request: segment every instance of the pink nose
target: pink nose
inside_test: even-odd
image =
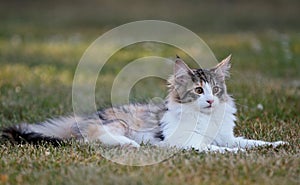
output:
[[[215,101],[213,100],[207,100],[207,104],[208,102],[210,105]]]

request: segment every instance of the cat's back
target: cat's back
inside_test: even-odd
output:
[[[102,120],[103,124],[108,124],[112,121],[119,120],[123,122],[127,125],[129,129],[137,131],[142,131],[153,128],[159,126],[161,120],[164,114],[167,110],[166,106],[164,103],[154,104],[150,103],[152,104],[131,104],[120,106],[109,108],[102,110],[98,111],[99,118]]]

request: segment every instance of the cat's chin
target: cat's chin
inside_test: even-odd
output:
[[[211,107],[206,107],[200,108],[200,112],[206,114],[211,114],[213,112],[214,108],[215,107],[209,106]]]

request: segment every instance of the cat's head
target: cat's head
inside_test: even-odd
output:
[[[231,56],[228,56],[217,65],[210,69],[191,69],[185,64],[183,60],[178,57],[175,62],[174,73],[169,80],[169,87],[170,92],[169,97],[170,101],[191,106],[195,109],[201,112],[205,113],[209,113],[213,111],[220,103],[227,101],[229,97],[227,93],[226,87],[225,80],[229,75],[229,70],[231,66],[230,62]]]

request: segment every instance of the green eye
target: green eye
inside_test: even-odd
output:
[[[194,89],[195,93],[200,94],[204,93],[203,92],[203,88],[201,87],[197,87]]]
[[[219,88],[220,87],[216,86],[214,87],[213,88],[213,93],[215,94],[219,92]]]

